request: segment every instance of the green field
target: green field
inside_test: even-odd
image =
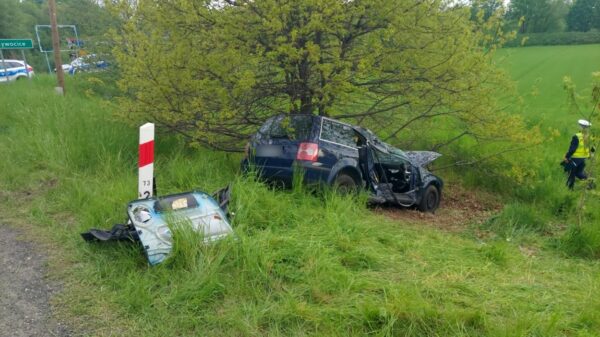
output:
[[[363,201],[324,192],[315,194],[302,190],[278,191],[237,175],[239,156],[186,148],[180,140],[159,133],[156,151],[159,192],[163,194],[196,188],[210,192],[233,180],[233,221],[237,239],[206,247],[187,244],[166,264],[149,268],[139,247],[125,244],[93,245],[83,242],[78,234],[92,227],[107,228],[124,220],[126,202],[136,197],[137,129],[121,124],[113,114],[116,107],[90,94],[86,78],[70,79],[67,97],[52,95],[53,80],[45,77],[0,88],[0,183],[1,219],[29,231],[51,250],[50,264],[51,276],[63,281],[64,291],[54,302],[61,316],[84,335],[97,336],[484,336],[599,336],[600,324],[600,264],[593,250],[585,259],[565,248],[575,243],[562,239],[575,214],[569,211],[573,197],[565,191],[553,158],[565,151],[577,118],[563,114],[562,76],[570,73],[583,90],[591,72],[600,69],[600,46],[595,46],[510,49],[503,64],[511,70],[525,99],[524,113],[534,121],[560,130],[563,134],[540,148],[548,159],[532,191],[515,189],[515,196],[501,197],[508,206],[501,214],[450,231],[386,216],[365,208]],[[600,232],[597,224],[590,223],[581,245],[595,244],[590,236]],[[562,213],[551,208],[566,203],[567,210]],[[533,83],[539,88],[539,95],[530,95]]]
[[[563,77],[570,76],[576,85],[582,96],[590,97],[590,93],[592,77],[591,73],[600,71],[600,45],[576,45],[574,46],[550,46],[519,48],[509,48],[501,50],[498,54],[499,65],[508,70],[511,76],[518,84],[518,91],[525,101],[521,112],[533,123],[540,123],[545,127],[550,127],[558,129],[562,136],[560,142],[545,147],[544,151],[549,151],[560,156],[567,150],[569,138],[578,128],[576,121],[584,116],[569,113],[567,102],[567,95],[563,87]],[[554,145],[565,144],[559,149],[553,149]],[[588,109],[583,109],[588,115],[590,110],[588,105]]]
[[[581,214],[585,213],[582,227],[569,232],[570,249],[588,255],[590,245],[595,250],[600,249],[600,220],[598,211],[600,199],[596,191],[588,192],[585,197],[588,204],[584,207],[577,206],[580,202],[580,193],[584,187],[584,183],[579,183],[577,193],[564,195],[565,176],[558,164],[562,159],[568,148],[572,136],[579,128],[576,121],[581,118],[588,118],[592,111],[591,94],[593,78],[592,73],[600,71],[600,45],[581,45],[577,46],[559,46],[512,48],[500,50],[497,56],[498,64],[507,70],[516,83],[520,97],[515,97],[515,101],[522,102],[515,110],[525,116],[531,125],[538,125],[542,131],[543,141],[536,149],[536,157],[542,159],[542,163],[536,169],[538,173],[532,186],[528,188],[515,187],[514,191],[520,203],[528,204],[535,211],[537,219],[552,226],[571,225],[576,222],[575,217],[564,214],[563,209],[579,207]],[[571,78],[576,87],[580,112],[570,111],[568,96],[562,81],[567,76]],[[589,161],[587,172],[598,172],[598,161]],[[594,125],[592,133],[600,122],[595,115],[591,120]],[[587,232],[585,240],[575,232]],[[597,252],[590,255],[598,256]],[[528,161],[529,157],[522,160]]]

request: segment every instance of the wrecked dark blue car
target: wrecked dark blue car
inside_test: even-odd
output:
[[[287,186],[291,186],[295,170],[303,171],[303,182],[310,184],[324,184],[332,186],[343,192],[366,189],[372,192],[371,203],[389,203],[407,207],[416,206],[422,211],[433,212],[438,208],[441,198],[442,180],[424,167],[441,155],[437,153],[426,151],[404,152],[381,141],[369,130],[324,117],[311,115],[278,115],[267,120],[247,145],[246,156],[242,163],[243,170],[253,169],[266,181]]]

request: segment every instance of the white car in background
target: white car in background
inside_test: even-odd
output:
[[[69,64],[63,64],[62,67],[63,71],[73,75],[79,72],[91,72],[105,70],[108,66],[107,62],[98,58],[97,54],[91,54],[76,58]]]
[[[0,59],[0,82],[8,82],[34,76],[34,71],[32,67],[24,62],[25,61],[10,59],[5,59],[3,63]]]

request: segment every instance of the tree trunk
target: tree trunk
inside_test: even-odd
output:
[[[299,74],[299,84],[300,104],[301,102],[300,111],[301,114],[312,114],[313,112],[312,92],[311,92],[309,80],[310,80],[310,64],[307,58],[309,56],[305,55],[301,62],[300,62],[298,66]]]

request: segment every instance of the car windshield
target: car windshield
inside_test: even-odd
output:
[[[287,138],[293,140],[300,140],[309,139],[313,121],[312,115],[280,115],[268,122],[261,128],[260,133],[270,138]]]
[[[374,145],[377,150],[381,152],[393,154],[401,157],[407,159],[405,152],[389,144],[382,141],[370,130],[365,128],[360,127],[356,129],[364,136]]]

